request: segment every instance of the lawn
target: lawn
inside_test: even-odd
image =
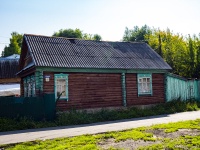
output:
[[[38,141],[28,142],[12,145],[0,145],[0,149],[20,150],[49,149],[60,150],[65,149],[74,150],[72,149],[85,150],[92,150],[99,149],[97,150],[106,149],[166,149],[170,150],[177,149],[200,149],[200,119],[195,120],[180,122],[164,124],[155,125],[148,127],[142,127],[123,131],[115,132],[109,132],[101,134],[89,135],[84,135],[75,137],[67,138],[61,138],[50,140]]]

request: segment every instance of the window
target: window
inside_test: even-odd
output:
[[[24,97],[27,97],[27,85],[26,78],[23,79],[24,89]]]
[[[31,82],[29,80],[27,84],[28,84],[28,97],[31,97]]]
[[[35,81],[35,77],[33,76],[31,76],[31,96],[35,96],[35,89],[36,91],[35,86],[36,82]]]
[[[35,77],[33,76],[29,76],[25,78],[24,77],[23,83],[24,81],[24,97],[31,97],[35,96]]]
[[[152,95],[152,75],[150,74],[138,74],[138,96],[143,95]]]
[[[55,85],[55,96],[56,100],[60,95],[60,99],[63,99],[68,100],[68,75],[66,74],[55,74],[55,83],[54,81]]]

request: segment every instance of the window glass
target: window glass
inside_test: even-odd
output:
[[[27,95],[27,84],[25,80],[24,82],[24,97],[28,96]]]
[[[26,76],[28,77],[24,78],[24,97],[30,97],[35,96],[35,77],[33,76]]]
[[[28,97],[32,96],[31,95],[31,90],[32,92],[31,87],[31,82],[28,82]]]
[[[33,75],[32,77],[32,81],[31,79],[32,85],[32,96],[35,96],[35,79]]]
[[[151,74],[138,74],[138,95],[148,94],[152,94],[152,87],[151,78]]]
[[[61,97],[60,98],[66,98],[66,80],[65,79],[57,79],[57,90],[56,93],[57,93],[57,97],[61,94]],[[62,93],[62,94],[61,93]]]

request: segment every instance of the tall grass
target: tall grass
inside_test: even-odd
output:
[[[124,119],[128,119],[133,118],[150,116],[157,115],[174,113],[178,112],[191,111],[199,110],[200,108],[200,102],[195,100],[192,100],[182,101],[179,99],[165,103],[156,105],[156,106],[149,108],[144,109],[133,107],[125,109],[116,110],[112,110],[102,109],[101,110],[96,112],[90,113],[86,111],[80,111],[72,110],[68,112],[64,113],[59,113],[54,121],[35,121],[30,118],[21,118],[19,117],[15,119],[1,118],[0,119],[0,132],[5,131],[15,130],[28,129],[35,128],[50,127],[59,126],[72,125],[85,124],[98,122],[109,121]]]

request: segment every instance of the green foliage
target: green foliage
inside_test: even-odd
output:
[[[83,34],[81,30],[79,29],[74,29],[76,30],[70,29],[63,29],[65,30],[62,29],[60,30],[59,31],[54,33],[53,36],[60,37],[75,38],[80,38],[80,40],[83,36]]]
[[[165,149],[170,150],[189,149],[199,149],[200,147],[200,135],[196,136],[185,136],[173,139],[163,140],[163,142],[159,144],[155,144],[148,146],[146,146],[138,148],[138,150],[161,150]]]
[[[145,41],[145,35],[149,35],[151,32],[150,28],[146,25],[142,26],[140,29],[138,26],[134,26],[134,28],[132,29],[128,29],[126,26],[123,38],[123,41]]]
[[[151,145],[138,147],[137,149],[141,150],[166,149],[199,149],[200,147],[200,135],[196,135],[192,136],[186,135],[180,136],[176,138],[158,138],[154,137],[152,133],[145,132],[152,128],[154,130],[159,129],[183,129],[181,128],[188,129],[199,129],[200,131],[199,123],[200,125],[200,119],[190,121],[186,121],[174,123],[155,125],[148,127],[141,127],[139,128],[122,131],[114,132],[109,132],[100,134],[90,135],[83,135],[74,137],[66,138],[60,138],[49,140],[43,140],[45,141],[38,140],[31,142],[27,142],[15,144],[7,145],[2,145],[1,144],[0,149],[17,150],[18,149],[22,150],[43,149],[57,149],[55,150],[67,149],[92,150],[97,150],[102,149],[99,144],[101,142],[111,138],[114,139],[114,142],[118,142],[123,141],[130,139],[134,140],[134,141],[138,140],[149,141],[155,141],[159,142]],[[118,149],[116,148],[111,146],[107,149]]]
[[[157,140],[152,136],[154,135],[150,133],[146,133],[135,130],[128,130],[130,131],[126,131],[116,132],[113,136],[114,139],[115,137],[116,142],[123,141],[128,140],[126,139],[139,140],[150,141],[154,141]]]
[[[102,37],[100,35],[96,34],[94,34],[93,39],[93,40],[97,41],[101,41],[102,39]]]
[[[93,34],[82,33],[84,32],[79,29],[74,29],[76,30],[70,29],[64,29],[58,30],[60,31],[54,33],[53,36],[59,37],[74,38],[89,40],[101,41],[102,39],[103,38],[99,35],[97,34],[91,35]]]
[[[21,118],[12,119],[4,118],[0,118],[0,132],[7,131],[18,130],[29,129],[40,128],[49,127],[58,126],[54,123],[56,122],[40,121],[34,121],[34,120],[30,118],[23,117]]]
[[[97,34],[93,34],[95,35],[85,33],[84,35],[83,33],[83,38],[82,39],[88,40],[101,41],[102,39],[103,38],[99,35]]]
[[[187,128],[192,129],[199,129],[200,131],[200,125],[199,127],[200,123],[200,119],[196,119],[198,120],[183,121],[178,122],[174,123],[163,124],[155,125],[154,125],[150,128],[155,129],[165,129],[165,132],[168,133],[177,131],[179,129],[189,129]]]
[[[174,34],[170,29],[162,30],[154,28],[151,28],[146,25],[145,25],[141,27],[135,26],[134,25],[134,29],[130,29],[126,28],[124,33],[123,40],[126,41],[146,41],[160,56],[164,58],[164,60],[173,68],[172,72],[181,76],[183,76],[189,78],[200,78],[200,35],[198,36],[195,35],[191,37],[190,35],[183,37],[182,35],[178,34]]]
[[[157,105],[151,108],[142,109],[134,107],[126,109],[115,110],[111,110],[103,109],[99,111],[93,112],[81,111],[77,111],[73,109],[71,111],[63,113],[58,113],[56,118],[55,121],[49,122],[51,121],[34,121],[33,119],[29,118],[22,118],[10,119],[0,118],[0,132],[4,131],[17,130],[26,129],[37,128],[46,127],[61,126],[72,125],[85,124],[98,122],[109,121],[124,119],[127,119],[139,117],[143,117],[157,115],[174,113],[178,112],[191,111],[199,110],[200,108],[200,102],[195,100],[181,101],[179,98],[178,100],[174,100],[169,102]]]
[[[2,53],[2,57],[11,56],[9,55],[15,54],[19,54],[21,53],[21,49],[22,43],[23,35],[19,34],[16,32],[12,32],[11,35],[13,37],[11,37],[9,46],[5,46],[5,47]]]

